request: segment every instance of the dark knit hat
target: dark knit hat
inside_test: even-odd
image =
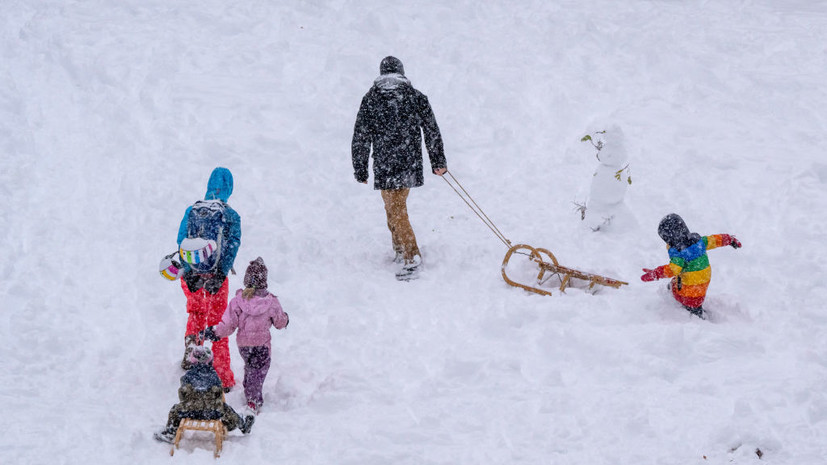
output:
[[[249,288],[251,287],[257,289],[267,289],[267,284],[268,270],[262,258],[258,257],[253,261],[251,261],[246,271],[243,283],[245,287]]]
[[[404,75],[404,68],[402,63],[397,57],[389,56],[384,58],[380,64],[380,75],[389,74],[397,74]]]
[[[659,236],[670,246],[682,250],[698,241],[701,237],[696,233],[691,232],[681,217],[675,213],[671,213],[663,218],[659,224],[658,229]]]

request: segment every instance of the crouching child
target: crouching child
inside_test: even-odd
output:
[[[188,357],[190,368],[181,378],[181,383],[178,393],[180,402],[176,404],[170,409],[167,423],[165,428],[154,435],[156,440],[173,443],[180,422],[186,418],[204,420],[220,420],[229,431],[239,428],[243,434],[249,433],[255,420],[255,416],[249,415],[242,417],[224,401],[222,383],[212,365],[213,355],[209,348],[202,346],[195,346],[191,351]]]

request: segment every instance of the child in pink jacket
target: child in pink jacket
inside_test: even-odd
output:
[[[262,387],[271,363],[271,342],[270,327],[274,326],[278,329],[284,329],[289,323],[289,316],[283,310],[276,296],[267,291],[267,269],[262,258],[258,257],[248,265],[244,279],[245,290],[239,289],[225,311],[219,324],[205,329],[204,338],[216,341],[228,336],[238,329],[236,340],[240,354],[245,362],[243,385],[249,408],[258,414],[263,402]]]

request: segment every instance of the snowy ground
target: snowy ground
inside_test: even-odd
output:
[[[159,258],[175,249],[176,228],[186,206],[203,195],[212,168],[225,165],[236,175],[231,205],[242,215],[243,238],[236,269],[260,254],[270,267],[270,285],[292,317],[289,328],[274,335],[274,362],[265,386],[265,406],[250,436],[230,434],[221,461],[256,464],[821,464],[827,454],[827,315],[825,311],[827,151],[827,3],[820,1],[561,1],[281,2],[126,0],[5,0],[0,8],[0,206],[1,403],[7,425],[0,439],[0,464],[201,463],[212,460],[208,441],[188,440],[173,458],[150,434],[161,427],[176,397],[185,315],[182,291],[156,274]],[[544,298],[505,285],[498,271],[506,249],[441,179],[430,175],[408,204],[427,267],[418,282],[395,282],[380,196],[353,180],[349,149],[356,110],[386,54],[400,57],[413,84],[429,96],[445,139],[448,166],[510,240],[550,248],[562,264],[627,280],[630,286],[591,295],[576,289]],[[668,258],[655,229],[660,217],[679,212],[695,232],[736,234],[745,247],[710,251],[714,274],[707,302],[713,321],[691,319],[668,296],[664,283],[640,283],[640,268],[664,264]],[[625,198],[631,217],[607,231],[592,234],[580,221],[573,204],[584,200],[597,160],[581,136],[604,123],[619,124],[627,135],[633,182]],[[240,408],[244,394],[237,388],[227,400]],[[243,373],[232,338],[233,369]]]

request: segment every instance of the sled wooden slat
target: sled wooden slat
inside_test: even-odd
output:
[[[583,280],[589,282],[589,289],[592,289],[595,285],[599,285],[617,288],[628,283],[614,279],[573,269],[559,265],[556,258],[549,250],[542,248],[537,248],[524,244],[519,244],[510,247],[504,258],[501,269],[504,280],[510,285],[524,289],[528,291],[542,295],[552,295],[552,293],[539,287],[544,281],[554,276],[558,277],[561,283],[559,289],[564,293],[572,278]],[[531,261],[537,264],[539,270],[536,281],[532,285],[520,283],[509,278],[506,271],[509,261],[514,253],[520,253],[528,256]]]
[[[215,449],[214,456],[218,458],[221,452],[224,438],[226,433],[226,429],[221,420],[202,420],[183,418],[180,423],[177,430],[173,445],[170,451],[170,455],[174,455],[175,449],[179,447],[179,443],[185,431],[199,431],[212,432],[215,437]]]

